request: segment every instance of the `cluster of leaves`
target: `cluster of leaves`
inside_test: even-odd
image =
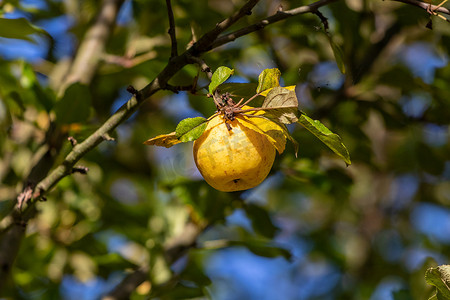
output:
[[[426,273],[425,276],[427,283],[436,287],[436,294],[428,300],[441,300],[450,299],[450,265],[442,265],[435,268],[429,268]]]
[[[351,165],[350,154],[339,136],[331,131],[318,120],[313,120],[304,113],[299,111],[299,105],[295,90],[295,86],[281,87],[279,82],[281,73],[277,68],[263,70],[258,78],[258,84],[255,95],[245,101],[243,105],[238,107],[235,113],[246,117],[240,120],[241,124],[266,136],[280,154],[284,151],[284,145],[287,137],[294,145],[296,154],[298,150],[298,143],[289,133],[285,125],[297,122],[317,137],[339,156],[344,160],[347,165]],[[167,148],[179,143],[193,141],[199,138],[205,130],[209,121],[223,112],[219,111],[208,118],[199,117],[193,118],[187,118],[181,121],[177,126],[174,132],[157,136],[144,142],[147,145],[153,145],[167,147]],[[224,104],[220,102],[221,98],[215,94],[220,94],[221,86],[234,72],[234,70],[221,66],[213,73],[209,87],[209,95],[215,98],[218,108]],[[244,106],[258,96],[264,97],[261,107],[256,108]],[[234,84],[232,83],[227,85],[227,90],[234,96]],[[239,84],[237,85],[241,89],[246,87]],[[252,85],[247,85],[248,90],[252,88]],[[258,120],[258,118],[263,118],[266,122]],[[243,98],[239,103],[244,102]],[[281,131],[281,133],[275,131]]]

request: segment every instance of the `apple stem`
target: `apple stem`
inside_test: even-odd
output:
[[[258,96],[261,94],[259,93],[256,94],[250,98],[243,104],[238,107],[240,108],[246,105],[253,100]]]

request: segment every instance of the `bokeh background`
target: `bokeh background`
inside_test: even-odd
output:
[[[90,169],[87,175],[75,174],[62,180],[38,207],[39,215],[30,222],[12,273],[13,284],[6,291],[11,299],[98,299],[113,288],[133,269],[142,265],[150,266],[149,278],[133,292],[132,299],[145,299],[149,295],[164,299],[209,298],[222,300],[235,299],[427,299],[433,292],[424,279],[425,268],[450,262],[450,68],[448,64],[450,47],[450,24],[414,6],[391,1],[348,0],[335,2],[319,9],[328,20],[329,35],[317,15],[304,14],[272,25],[205,54],[202,58],[213,70],[222,65],[235,69],[231,82],[255,82],[262,69],[277,67],[282,71],[282,85],[295,85],[301,109],[341,136],[351,155],[352,165],[348,166],[301,126],[290,124],[289,129],[300,145],[297,159],[291,145],[279,156],[268,178],[259,187],[240,193],[223,193],[214,190],[203,181],[193,162],[191,142],[168,149],[144,146],[144,141],[159,134],[172,132],[179,121],[186,117],[209,116],[216,109],[203,90],[192,93],[158,92],[116,130],[113,141],[103,142],[79,162]],[[55,87],[99,10],[101,1],[3,0],[0,4],[1,18],[25,18],[50,34],[30,34],[29,40],[0,38],[0,214],[6,216],[32,166],[55,114],[58,99]],[[87,116],[87,121],[58,125],[81,142],[131,97],[125,88],[131,84],[140,90],[161,71],[169,59],[170,45],[165,1],[126,0],[123,4],[100,66],[90,84],[86,98],[67,109]],[[244,4],[242,0],[172,0],[180,51]],[[205,226],[195,246],[173,264],[165,262],[162,247],[169,239],[182,233],[188,220]],[[250,15],[231,28],[238,29],[274,13],[281,4],[285,10],[311,2],[262,0]],[[194,64],[180,71],[170,82],[174,85],[189,85],[200,72]],[[61,147],[56,164],[71,150],[66,141]],[[208,86],[205,75],[200,73],[198,87]],[[333,52],[330,41],[341,48],[341,54]],[[340,70],[336,61],[344,62],[345,74]]]

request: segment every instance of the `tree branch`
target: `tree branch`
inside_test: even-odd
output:
[[[208,40],[207,37],[215,37],[245,15],[248,15],[259,0],[249,0],[241,9],[232,16],[217,24],[215,28],[202,36],[196,44],[181,55],[173,58],[155,79],[145,87],[139,91],[101,126],[99,129],[92,134],[84,141],[76,145],[73,149],[66,157],[63,163],[60,165],[43,180],[38,184],[34,196],[35,200],[47,192],[63,178],[70,174],[76,162],[88,152],[94,148],[103,141],[103,137],[108,135],[111,132],[120,124],[131,116],[143,102],[149,98],[158,91],[165,88],[170,78],[186,65],[194,62],[199,63],[198,57],[205,52],[211,49],[232,41],[228,36],[233,35],[233,33],[217,39]],[[321,0],[314,3],[284,12],[280,12],[260,22],[268,20],[269,24],[294,16],[310,12],[314,12],[320,7],[338,0]],[[232,39],[254,32],[248,28],[253,28],[252,26],[244,28],[245,34],[239,29],[240,34]]]
[[[167,241],[164,246],[165,257],[168,264],[172,264],[184,255],[186,251],[194,246],[198,237],[202,230],[199,226],[191,222],[190,222],[185,225],[183,232],[179,235]],[[115,288],[102,298],[102,300],[122,300],[129,299],[130,294],[141,284],[149,278],[148,274],[150,270],[148,266],[142,266],[137,269],[125,277]]]
[[[24,190],[15,200],[16,204],[10,214],[11,224],[0,233],[0,291],[4,291],[4,287],[8,286],[7,282],[13,264],[19,251],[20,245],[25,233],[28,220],[34,216],[36,212],[34,204],[30,205],[30,202],[36,202],[28,197],[30,185],[34,190],[33,195],[40,194],[38,199],[45,199],[40,187],[35,188],[35,184],[40,181],[47,175],[54,163],[55,156],[52,152],[58,152],[62,143],[62,137],[52,125],[47,134],[47,142],[49,149],[39,160],[33,168],[25,181]],[[78,81],[88,84],[94,75],[98,65],[98,61],[112,30],[118,11],[124,0],[104,0],[101,7],[99,14],[95,22],[87,32],[78,50],[67,77],[59,87],[59,93],[62,94],[67,87],[72,83]],[[72,173],[73,165],[69,167],[65,165],[63,172],[67,174]],[[58,172],[61,172],[61,168],[57,168]],[[27,208],[23,211],[22,206]]]
[[[268,25],[288,18],[294,16],[307,13],[317,13],[318,8],[340,0],[321,0],[311,4],[299,7],[286,11],[277,11],[275,14],[247,27],[240,29],[229,34],[224,35],[217,38],[212,45],[212,48],[215,48],[227,43],[231,42],[240,37],[256,31],[262,29]]]
[[[69,71],[69,73],[61,87],[62,91],[74,82],[80,82],[86,84],[90,83],[95,73],[102,54],[103,54],[106,43],[114,26],[118,10],[125,0],[103,0],[102,7],[94,25],[87,31],[83,40],[78,49],[77,54]]]
[[[171,0],[166,0],[169,22],[169,26],[168,34],[170,35],[171,41],[171,58],[178,56],[177,43],[176,37],[175,26],[174,16],[171,3]]]
[[[441,6],[433,5],[432,4],[417,0],[390,0],[393,1],[409,4],[415,6],[416,6],[425,10],[428,12],[430,11],[433,12],[438,12],[450,15],[450,10],[447,8]]]
[[[250,15],[253,8],[260,0],[248,0],[244,6],[238,11],[228,18],[224,20],[217,24],[215,28],[202,36],[193,46],[196,51],[203,52],[211,50],[213,48],[215,48],[211,42],[215,40],[218,36],[220,34],[246,15]]]

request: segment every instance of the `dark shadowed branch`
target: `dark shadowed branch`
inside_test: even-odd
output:
[[[171,3],[171,0],[166,0],[167,10],[168,11],[169,27],[168,34],[170,35],[171,41],[171,58],[178,56],[177,43],[175,27],[175,24],[173,11]]]
[[[228,34],[221,36],[216,39],[212,45],[213,49],[217,47],[235,40],[240,37],[256,31],[262,29],[268,25],[295,16],[302,14],[315,12],[321,7],[329,4],[333,2],[340,1],[338,0],[321,0],[311,4],[303,6],[298,7],[290,10],[284,11],[278,11],[273,15],[266,18],[256,23]]]

